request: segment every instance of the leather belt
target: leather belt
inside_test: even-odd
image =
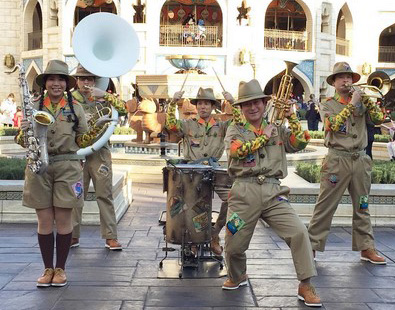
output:
[[[330,148],[328,152],[328,154],[334,154],[339,156],[343,156],[350,157],[354,160],[356,160],[361,156],[366,155],[366,151],[364,150],[352,152],[339,150],[331,148]]]
[[[257,183],[261,185],[265,183],[277,184],[281,184],[280,180],[276,178],[271,177],[267,177],[263,175],[257,175],[259,176],[245,177],[236,177],[235,181],[242,182],[244,182]]]

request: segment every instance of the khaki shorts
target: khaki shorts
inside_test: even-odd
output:
[[[50,207],[68,208],[81,207],[83,206],[84,199],[82,175],[82,167],[79,160],[75,160],[71,161],[59,161],[49,165],[48,170],[42,175],[33,174],[28,167],[26,167],[25,174],[25,179],[22,204],[27,207],[38,209],[44,209]]]

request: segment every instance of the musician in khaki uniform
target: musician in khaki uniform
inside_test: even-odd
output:
[[[240,82],[238,100],[233,104],[241,106],[241,110],[246,120],[240,123],[231,124],[227,131],[225,141],[228,157],[228,173],[236,179],[229,193],[225,243],[225,255],[228,271],[228,278],[221,288],[228,290],[234,290],[248,283],[245,250],[247,250],[258,219],[262,218],[290,247],[299,283],[298,298],[305,301],[307,306],[321,306],[320,299],[310,283],[310,278],[317,275],[313,260],[312,252],[306,228],[288,201],[289,188],[281,185],[280,179],[286,177],[287,171],[286,153],[292,153],[304,149],[310,138],[307,131],[302,131],[300,123],[295,114],[290,109],[284,112],[290,128],[283,126],[276,127],[268,123],[264,117],[267,96],[263,92],[257,79],[249,82]]]
[[[210,157],[216,161],[222,156],[224,149],[224,137],[230,121],[224,122],[217,121],[211,116],[216,104],[220,104],[215,98],[212,88],[199,88],[196,99],[191,100],[192,104],[196,105],[199,118],[194,118],[186,120],[177,120],[175,115],[176,103],[181,99],[184,92],[176,92],[169,106],[167,115],[166,124],[167,129],[177,133],[183,138],[183,151],[185,160],[190,161],[195,161],[204,159],[208,161]],[[219,243],[219,234],[226,222],[227,204],[228,192],[230,188],[222,187],[216,187],[214,189],[222,201],[220,212],[212,231],[212,236],[211,249],[215,255],[221,255],[223,250]],[[227,101],[233,102],[233,98],[229,92],[222,93]]]
[[[106,240],[105,246],[111,250],[122,250],[122,246],[117,239],[117,225],[112,193],[112,170],[111,155],[108,142],[101,148],[92,154],[87,156],[83,171],[85,196],[88,193],[89,185],[91,178],[95,189],[97,203],[99,208],[101,229],[101,237]],[[88,71],[79,64],[74,75],[77,79],[77,83],[78,89],[72,93],[74,99],[80,103],[84,110],[89,123],[89,119],[97,115],[97,109],[114,106],[121,116],[127,114],[125,103],[109,93],[94,87],[97,76]],[[73,238],[71,247],[75,247],[79,246],[80,230],[82,215],[82,207],[73,210]],[[102,116],[100,121],[107,122],[112,120],[109,116]]]
[[[37,281],[37,286],[42,287],[56,286],[57,287],[67,285],[67,278],[64,270],[70,246],[72,235],[72,223],[71,219],[72,209],[83,204],[82,163],[83,157],[76,154],[77,150],[84,144],[89,144],[93,142],[92,135],[98,128],[94,127],[92,132],[87,133],[88,127],[82,107],[77,103],[73,101],[70,90],[75,84],[75,79],[68,74],[68,65],[61,60],[50,60],[44,72],[36,77],[36,82],[42,89],[41,95],[33,104],[34,109],[49,113],[55,121],[47,127],[47,141],[39,140],[42,160],[44,153],[48,153],[49,161],[47,169],[40,168],[40,174],[33,173],[30,168],[35,166],[29,160],[25,172],[25,178],[22,205],[36,210],[38,222],[38,241],[45,268],[43,275]],[[21,122],[21,129],[16,137],[16,142],[24,147],[35,147],[24,138],[33,129],[30,120],[25,118]],[[54,245],[56,239],[56,263],[54,269]],[[33,127],[34,137],[40,136],[38,129]],[[29,108],[24,106],[25,114],[29,115],[32,111],[25,111]],[[56,226],[56,238],[54,236],[54,222]],[[28,93],[23,96],[31,97]],[[47,152],[44,151],[46,145]]]
[[[324,251],[326,242],[330,229],[332,218],[346,189],[348,190],[352,200],[353,213],[352,234],[352,250],[361,252],[361,260],[368,261],[374,264],[386,264],[385,259],[377,254],[375,249],[373,233],[368,206],[368,196],[370,191],[371,179],[372,161],[365,151],[367,144],[367,132],[366,123],[369,121],[375,124],[383,123],[383,114],[378,106],[370,100],[361,99],[361,90],[350,90],[350,85],[360,80],[360,75],[352,71],[348,63],[340,62],[334,65],[333,73],[327,79],[328,84],[332,85],[336,90],[334,97],[321,104],[320,109],[321,117],[324,123],[325,133],[325,145],[328,149],[328,153],[322,163],[321,173],[320,192],[308,230],[313,250]]]

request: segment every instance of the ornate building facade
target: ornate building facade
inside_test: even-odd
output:
[[[346,61],[366,79],[369,73],[377,69],[385,71],[391,78],[395,79],[395,8],[392,0],[369,1],[365,0],[174,0],[3,0],[0,15],[1,42],[0,57],[3,61],[0,77],[0,98],[5,98],[9,92],[19,93],[17,73],[10,75],[3,72],[9,71],[13,61],[24,64],[29,87],[33,90],[38,90],[38,86],[33,84],[34,78],[43,71],[48,60],[56,58],[65,60],[69,64],[70,70],[74,70],[77,64],[72,45],[72,35],[77,24],[87,15],[99,12],[110,12],[123,18],[133,26],[140,40],[140,52],[139,61],[131,71],[120,77],[112,77],[112,87],[125,99],[129,99],[134,91],[130,84],[136,83],[136,76],[173,74],[177,70],[166,60],[166,56],[175,54],[215,56],[216,60],[213,66],[224,80],[224,85],[236,96],[239,80],[249,80],[255,76],[261,83],[267,93],[271,93],[279,81],[279,74],[285,69],[284,60],[300,63],[293,70],[295,94],[306,97],[313,93],[318,97],[330,96],[333,89],[326,84],[325,79],[331,72],[334,62]],[[208,68],[206,74],[213,75]]]

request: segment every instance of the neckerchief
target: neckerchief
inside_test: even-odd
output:
[[[198,121],[199,124],[206,125],[205,130],[206,128],[206,132],[208,132],[216,123],[216,122],[213,117],[210,117],[209,121],[206,123],[204,119],[200,118]]]
[[[263,117],[261,124],[259,128],[255,128],[252,124],[247,121],[244,121],[243,124],[244,129],[248,130],[253,132],[258,136],[262,135],[264,131],[264,128],[268,125],[266,120]]]
[[[54,115],[57,114],[58,111],[66,105],[66,102],[65,97],[62,97],[60,101],[56,104],[52,103],[47,93],[44,95],[44,99],[43,104],[47,109],[49,111]]]
[[[335,100],[344,105],[348,104],[351,100],[351,97],[348,99],[341,97],[339,93],[336,92],[333,98]]]

